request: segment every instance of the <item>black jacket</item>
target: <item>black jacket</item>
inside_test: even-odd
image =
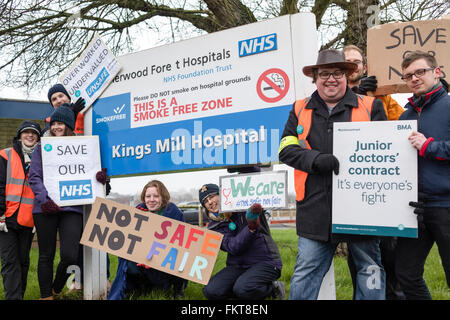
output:
[[[358,106],[358,97],[348,87],[345,95],[339,103],[335,106],[330,114],[325,103],[315,90],[306,108],[314,109],[311,121],[311,128],[307,138],[312,150],[302,148],[298,145],[288,145],[279,153],[279,160],[285,164],[308,173],[305,188],[305,198],[296,204],[297,210],[296,219],[297,235],[314,240],[327,241],[331,240],[332,177],[331,173],[319,174],[313,170],[313,162],[320,153],[333,153],[333,122],[351,122],[351,112],[353,108]],[[294,104],[283,132],[282,137],[289,136],[298,136],[296,130],[298,122]],[[372,106],[371,121],[387,120],[382,102],[376,99]],[[333,235],[336,240],[354,239],[356,237],[350,235],[345,237]]]

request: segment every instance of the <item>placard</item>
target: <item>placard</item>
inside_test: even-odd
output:
[[[278,209],[287,208],[287,196],[288,192],[287,179],[287,171],[273,171],[271,172],[265,172],[245,174],[229,175],[219,177],[220,183],[220,212],[245,211],[255,203],[259,203],[265,209]]]
[[[65,136],[63,137],[41,137],[41,144],[42,161],[43,169],[43,181],[49,196],[54,202],[60,206],[64,206],[88,204],[92,204],[97,196],[105,197],[104,186],[96,180],[96,174],[101,168],[98,136]]]
[[[447,18],[433,20],[411,21],[399,23],[389,23],[375,26],[367,30],[367,53],[368,75],[375,75],[378,81],[378,88],[375,93],[377,95],[406,92],[412,92],[401,78],[402,74],[401,65],[404,57],[409,52],[416,50],[427,52],[435,56],[439,66],[443,72],[443,77],[448,80],[448,74],[450,67],[450,16],[446,16]]]
[[[209,281],[220,247],[223,235],[210,230],[141,210],[105,199],[97,198],[93,206],[82,236],[80,243],[84,245],[104,251],[134,262],[146,265],[158,270],[192,281],[206,285]]]
[[[119,176],[228,167],[236,165],[278,162],[279,143],[285,123],[296,97],[303,97],[314,92],[311,79],[303,75],[301,70],[304,65],[315,63],[317,54],[317,38],[314,15],[310,13],[292,14],[233,28],[117,57],[123,67],[99,99],[92,106],[92,133],[100,135],[103,166],[114,176]]]
[[[66,89],[73,101],[75,101],[80,97],[84,98],[86,102],[86,107],[80,112],[84,113],[101,94],[111,82],[116,74],[120,71],[121,67],[118,61],[111,51],[96,32],[94,37],[83,52],[79,58],[72,63],[68,70],[61,75],[58,80]]]
[[[417,216],[413,212],[413,208],[408,205],[410,201],[417,201],[417,150],[411,146],[408,137],[412,131],[416,131],[417,121],[408,121],[343,122],[334,123],[333,153],[338,159],[340,164],[339,175],[333,174],[332,221],[332,233],[406,237],[417,238]]]

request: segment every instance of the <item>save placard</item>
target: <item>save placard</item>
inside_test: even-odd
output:
[[[188,280],[203,284],[208,283],[218,254],[223,236],[219,233],[162,216],[101,198],[97,198],[93,206],[82,236],[80,243],[87,246],[108,252],[115,255]]]
[[[59,77],[59,81],[66,89],[74,102],[80,97],[84,98],[86,102],[86,107],[82,112],[86,110],[102,93],[120,70],[121,66],[116,58],[97,33],[78,59],[74,61],[66,72]]]
[[[62,137],[41,137],[41,146],[43,170],[43,180],[49,196],[52,200],[60,206],[90,204],[94,202],[97,196],[105,197],[103,185],[96,180],[96,174],[101,168],[98,136],[75,136],[71,137],[66,136]]]
[[[339,174],[333,176],[332,219],[332,233],[408,237],[417,238],[417,217],[413,212],[413,208],[408,205],[410,201],[417,201],[417,150],[412,147],[408,139],[411,132],[416,131],[417,121],[380,121],[378,122],[343,122],[334,124],[333,153],[338,159],[340,164]]]
[[[279,209],[287,207],[287,171],[273,171],[271,172],[265,172],[224,176],[219,177],[220,183],[220,212],[245,211],[255,203],[260,203],[264,209]]]

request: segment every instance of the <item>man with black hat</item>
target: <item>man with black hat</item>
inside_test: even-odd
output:
[[[291,281],[290,299],[317,299],[323,278],[329,269],[337,244],[345,240],[353,256],[357,271],[357,287],[354,299],[385,299],[385,275],[380,256],[379,240],[372,237],[331,234],[332,198],[332,173],[339,174],[339,161],[333,154],[333,122],[387,120],[382,102],[371,97],[357,95],[348,87],[347,77],[357,69],[357,64],[345,61],[343,52],[336,50],[324,50],[319,52],[317,64],[303,67],[303,73],[313,79],[317,89],[310,97],[296,101],[290,113],[280,142],[279,157],[280,161],[294,168],[294,175],[297,209],[296,221],[299,252]]]
[[[7,300],[22,300],[25,292],[30,261],[29,254],[33,236],[32,232],[34,225],[32,213],[34,199],[34,195],[29,185],[28,178],[28,170],[30,165],[32,153],[40,138],[41,130],[40,125],[33,121],[24,121],[18,126],[17,134],[13,140],[13,146],[0,151],[0,253],[2,265],[1,273],[3,278],[4,293]]]

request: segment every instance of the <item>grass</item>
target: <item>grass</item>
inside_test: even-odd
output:
[[[283,268],[280,280],[285,282],[287,291],[289,292],[290,282],[292,273],[295,263],[297,252],[297,238],[295,229],[272,229],[272,234],[279,248],[283,263]],[[426,262],[424,277],[434,300],[450,300],[450,289],[447,285],[440,257],[436,246],[434,245]],[[334,261],[336,293],[337,300],[351,300],[353,292],[350,274],[348,270],[346,257],[335,256]],[[28,278],[28,284],[25,296],[25,300],[34,300],[40,298],[39,287],[37,277],[37,271],[38,249],[34,248],[30,252],[31,263]],[[204,300],[205,298],[202,292],[203,285],[192,282],[191,281],[185,291],[185,300]],[[154,291],[149,295],[142,297],[132,297],[132,299],[139,299],[162,300],[173,299],[169,295],[161,291]],[[226,258],[226,254],[221,251],[217,259],[213,273],[214,274],[224,267]],[[63,291],[62,299],[71,300],[75,300],[82,299],[82,293],[68,293],[66,287]],[[118,259],[117,257],[110,255],[110,267],[111,275],[110,280],[114,279],[117,267]],[[0,290],[0,299],[4,299],[3,286],[1,281]],[[55,270],[59,258],[58,253],[55,259]]]

